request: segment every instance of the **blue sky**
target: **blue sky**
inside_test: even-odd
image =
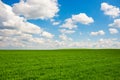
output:
[[[46,48],[44,49],[51,48],[66,48],[70,47],[75,48],[87,48],[120,48],[120,0],[91,0],[93,1],[87,0],[44,0],[46,1],[38,0],[33,0],[35,1],[29,0],[2,0],[0,5],[4,5],[10,6],[11,10],[7,7],[0,6],[0,9],[4,9],[1,11],[5,11],[6,14],[6,18],[5,15],[4,14],[0,15],[1,24],[0,26],[1,34],[1,39],[0,43],[3,43],[0,47],[1,48],[41,48]],[[14,25],[11,23],[9,18],[6,19],[7,16],[10,16],[9,12],[13,14],[10,15],[16,18],[16,16],[18,16],[20,20],[16,20],[15,22],[13,18],[14,24],[20,24],[18,25]],[[13,34],[9,36],[7,34],[11,31],[16,31],[16,32],[20,31],[22,36],[14,36]],[[23,34],[24,35],[28,35],[26,37],[30,36],[32,37],[26,38],[23,39]],[[18,26],[20,25],[26,25],[28,28],[26,31],[24,26]],[[11,27],[11,26],[15,28],[14,29],[10,29],[7,27]],[[17,40],[15,44],[13,40],[11,39]],[[10,39],[5,41],[6,37]],[[27,21],[21,20],[22,19],[20,18],[23,18]],[[36,30],[39,26],[40,30]],[[30,27],[34,25],[35,25],[34,28]],[[29,28],[32,32],[30,34]],[[16,26],[17,28],[21,28],[16,30]],[[22,38],[18,39],[18,37],[22,37]],[[89,42],[90,46],[87,46]],[[9,24],[10,25],[5,25],[5,24]],[[34,41],[37,40],[36,42]],[[106,45],[109,44],[111,45]]]

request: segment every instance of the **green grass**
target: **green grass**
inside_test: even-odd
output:
[[[96,50],[90,49],[75,49],[77,50],[71,49],[72,50],[67,49],[69,50],[1,50],[0,53],[0,80],[120,80],[120,49],[103,49],[99,50],[95,49]]]

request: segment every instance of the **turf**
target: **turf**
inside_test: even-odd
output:
[[[120,49],[103,49],[99,50],[87,49],[75,49],[77,50],[71,49],[72,50],[67,49],[69,50],[0,50],[0,80],[120,80]]]

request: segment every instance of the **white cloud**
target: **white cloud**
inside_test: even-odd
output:
[[[61,29],[60,28],[61,35],[57,36],[61,39],[59,40],[53,40],[54,35],[48,32],[47,32],[40,28],[40,26],[35,25],[27,21],[26,18],[21,17],[13,12],[12,7],[9,6],[5,4],[0,0],[0,46],[1,50],[3,48],[7,49],[14,48],[22,48],[27,49],[25,48],[32,49],[44,49],[67,48],[120,48],[120,41],[115,39],[101,39],[97,41],[92,42],[92,39],[85,41],[80,41],[76,42],[72,40],[73,39],[66,35],[68,34],[72,34],[76,31],[70,29],[77,28],[77,23],[79,23],[87,25],[91,23],[92,23],[90,19],[91,18],[90,16],[88,20],[86,16],[86,20],[88,21],[81,20],[82,16],[80,19],[80,14],[79,15],[74,15],[74,17],[67,19],[66,20],[65,24],[69,26],[70,24],[70,27],[65,27],[69,29]],[[31,10],[28,10],[30,14],[29,13],[29,17],[27,11],[27,9],[25,13],[24,12],[23,10],[22,14],[23,16],[23,12],[24,13],[27,18],[34,19],[38,19],[38,18],[42,19],[51,18],[53,17],[47,16],[42,15],[42,17],[37,15],[36,16],[32,16]],[[105,33],[104,31],[100,30],[100,31],[93,33],[96,34],[97,32],[97,35],[104,35]],[[113,26],[119,25],[119,21],[115,21]],[[31,7],[33,4],[37,4],[36,1],[37,0],[30,1],[34,2],[36,2],[30,5]],[[21,8],[28,4],[27,3],[29,2],[24,2],[24,6],[21,7]],[[17,5],[19,4],[20,6],[20,3],[17,3]],[[57,0],[53,0],[51,1],[55,1]],[[14,7],[15,9],[15,4]],[[76,19],[77,16],[78,18]],[[40,2],[39,0],[38,2]],[[85,16],[83,17],[85,18]],[[54,22],[56,22],[55,20]]]
[[[115,19],[113,23],[108,25],[108,26],[113,27],[120,28],[120,19]]]
[[[49,20],[53,23],[51,24],[55,26],[60,24],[60,21],[56,21],[56,20],[52,18],[52,19]]]
[[[66,22],[59,27],[71,29],[77,28],[77,26],[73,21],[71,18],[69,18],[64,21]]]
[[[1,30],[0,31],[0,45],[1,43],[0,48],[4,47],[2,48],[6,47],[4,48],[26,48],[24,49],[29,48],[29,49],[32,48],[36,48],[34,49],[39,48],[39,49],[52,48],[50,47],[54,45],[50,45],[54,43],[54,41],[52,39],[44,38],[45,36],[44,34],[44,37],[39,37],[41,36],[36,37],[30,34],[26,34],[26,33],[19,32],[16,30],[7,29],[3,29]]]
[[[1,7],[0,8],[0,14],[1,12],[0,17],[0,28],[1,28],[5,29],[3,28],[12,29],[21,30],[23,32],[33,34],[37,34],[41,33],[42,29],[39,27],[33,24],[28,22],[23,18],[16,15],[12,12],[12,8],[10,6],[6,5],[1,2],[0,3]]]
[[[28,36],[29,37],[33,36],[29,34],[25,34],[19,31],[10,29],[4,29],[0,30],[0,36],[2,37],[0,41],[1,45],[0,46],[1,47],[7,46],[6,47],[10,46],[14,47],[12,46],[16,47],[14,46],[20,46],[21,47],[26,46],[22,43],[22,39],[25,38],[24,40],[28,40]]]
[[[72,20],[77,23],[79,23],[87,25],[94,22],[94,21],[92,17],[88,17],[85,13],[81,13],[77,15],[72,15]]]
[[[65,34],[61,34],[60,36],[59,34],[59,38],[64,41],[72,41],[72,38],[67,37]]]
[[[38,45],[42,44],[47,40],[48,40],[49,37],[50,39],[53,38],[54,35],[41,29],[40,27],[29,22],[27,22],[27,20],[25,18],[17,16],[14,12],[13,12],[11,7],[5,4],[1,1],[0,2],[0,45],[1,43],[0,47],[2,48],[3,47],[29,47],[35,46],[35,44]],[[36,37],[32,35],[36,35],[38,37]]]
[[[112,17],[112,18],[116,18],[116,17],[120,16],[120,9],[118,7],[110,5],[109,4],[104,2],[104,3],[101,4],[101,10],[104,11],[104,14]]]
[[[95,44],[96,47],[101,48],[120,48],[120,45],[119,47],[120,43],[119,41],[116,40],[118,39],[113,39],[115,38],[111,39],[101,39],[96,43]]]
[[[109,31],[111,34],[117,34],[118,32],[118,30],[114,28],[110,28]]]
[[[70,41],[71,42],[67,41],[68,42],[62,41],[63,42],[57,41],[56,45],[57,43],[60,49],[61,47],[64,48],[118,48],[119,50],[120,46],[120,41],[117,40],[119,39],[116,39],[112,38],[114,39],[110,38],[108,39],[101,39],[94,41],[90,40],[86,42],[87,41],[82,41],[78,42]],[[88,44],[89,44],[89,45],[88,46]]]
[[[48,32],[44,31],[44,33],[43,31],[41,35],[44,37],[51,38],[55,37],[54,36],[54,35]]]
[[[52,17],[56,16],[57,12],[59,11],[58,4],[57,0],[21,0],[20,2],[13,5],[13,10],[16,14],[25,16],[27,19],[45,19],[54,18]]]
[[[81,13],[77,15],[72,15],[72,17],[65,20],[65,23],[61,25],[62,28],[66,28],[71,29],[77,28],[77,23],[81,23],[82,24],[87,25],[94,22],[93,18],[92,17],[88,17],[85,13]]]
[[[63,34],[72,34],[76,32],[73,30],[62,29],[58,30]]]
[[[19,35],[23,32],[19,31],[10,29],[0,29],[0,37],[2,35],[6,36],[7,35],[8,36],[15,35]]]
[[[105,35],[105,32],[102,30],[97,31],[99,32],[91,32],[90,35],[95,36],[101,35]]]
[[[51,24],[55,25],[59,25],[61,23],[59,22],[54,22]]]
[[[10,35],[12,36],[8,35],[10,36],[7,35],[1,36],[2,38],[0,41],[0,45],[1,43],[0,47],[3,48],[1,47],[15,48],[22,48],[35,47],[35,45],[41,45],[46,41],[44,39],[40,38],[35,38],[31,35],[22,33],[19,35]],[[9,33],[8,32],[8,34],[9,34]]]
[[[15,15],[13,11],[12,13],[12,8],[9,6],[1,2],[0,3],[0,7],[1,5],[0,9],[0,13],[4,13],[5,14],[0,14],[0,25],[1,23],[0,28],[3,29],[12,29],[20,31],[24,33],[35,34],[41,34],[41,33],[46,36],[45,34],[49,35],[47,36],[51,36],[53,35],[49,33],[45,31],[44,31],[38,26],[33,24],[26,21],[25,18],[17,16],[16,13]]]

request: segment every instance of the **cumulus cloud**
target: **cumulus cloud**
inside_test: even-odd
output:
[[[87,25],[94,22],[93,18],[92,17],[88,17],[85,13],[81,13],[77,15],[72,15],[72,18],[73,22],[79,23]]]
[[[19,48],[25,47],[29,47],[30,45],[31,43],[31,45],[34,44],[41,44],[45,41],[41,39],[43,38],[34,38],[31,34],[27,34],[17,30],[7,29],[3,29],[1,30],[0,31],[0,35],[1,39],[0,40],[0,45],[1,43],[0,47],[21,47]]]
[[[72,16],[72,17],[65,20],[65,23],[61,25],[62,28],[66,28],[71,29],[77,28],[77,23],[81,23],[82,24],[87,25],[94,22],[93,18],[92,17],[88,17],[85,13],[79,13],[81,14],[73,15]]]
[[[120,19],[115,19],[113,23],[108,25],[108,26],[113,27],[120,28]]]
[[[44,33],[43,31],[41,35],[44,37],[51,38],[55,37],[54,36],[54,35],[48,32],[44,31]]]
[[[77,27],[76,22],[75,24],[71,18],[69,18],[64,21],[66,22],[59,27],[70,29],[78,28]]]
[[[60,41],[61,39],[63,44],[65,40],[65,43],[67,41],[68,42],[74,40],[72,38],[68,37],[68,34],[72,34],[75,33],[75,30],[65,29],[61,29],[59,30],[61,34],[59,35]]]
[[[56,15],[59,10],[58,4],[57,0],[20,0],[20,2],[13,5],[13,10],[16,14],[21,15],[22,15],[28,19],[46,19],[53,18],[55,15],[56,17]]]
[[[32,34],[37,33],[37,34],[41,33],[42,29],[39,27],[26,21],[23,17],[20,17],[13,13],[12,8],[11,7],[7,5],[2,3],[1,1],[0,3],[1,7],[0,8],[0,14],[1,12],[0,17],[0,28],[5,29],[3,28],[8,29],[14,29],[21,30],[23,32]]]
[[[109,31],[111,34],[117,34],[119,31],[118,30],[114,28],[110,28]]]
[[[63,42],[57,41],[56,45],[57,43],[60,49],[61,47],[64,48],[118,48],[119,50],[120,46],[120,41],[117,40],[119,39],[114,38],[102,39],[104,38],[100,39],[95,41],[94,42],[89,40],[90,41],[80,41],[76,42],[72,41],[71,42],[67,41],[68,42],[62,41]],[[88,46],[88,44],[89,44],[89,45]]]
[[[64,41],[72,41],[72,38],[70,38],[66,35],[65,34],[61,34],[60,36],[59,34],[59,38]]]
[[[55,25],[59,25],[61,23],[59,22],[54,22],[51,24]]]
[[[13,8],[8,5],[5,4],[0,0],[0,48],[10,49],[11,48],[19,48],[40,49],[46,49],[64,48],[120,48],[120,40],[114,39],[101,39],[97,41],[92,42],[92,39],[85,41],[78,41],[78,42],[71,40],[73,39],[69,37],[68,34],[72,34],[76,31],[70,29],[78,28],[77,27],[77,23],[79,23],[87,25],[94,22],[94,20],[90,17],[83,13],[76,15],[72,15],[72,17],[65,20],[64,27],[64,28],[68,28],[66,29],[61,29],[59,30],[61,34],[61,35],[57,36],[59,37],[58,41],[53,39],[55,35],[53,35],[53,34],[43,30],[41,27],[31,23],[26,20],[29,19],[45,19],[52,18],[55,16],[59,9],[58,10],[58,5],[57,0],[48,0],[50,1],[45,0],[43,2],[39,0],[22,0],[14,5],[13,4]],[[101,31],[91,33],[94,35],[103,35],[106,33],[102,30],[99,30]],[[113,26],[119,27],[119,20],[115,21],[114,19],[114,23],[110,25]],[[44,11],[42,12],[44,6],[46,8],[43,10],[47,11],[48,9],[46,6],[50,6],[49,7],[49,11],[44,13]],[[37,4],[41,3],[42,6],[41,7]],[[56,5],[56,10],[52,7]],[[50,12],[49,16],[47,13],[50,11]],[[116,33],[113,29],[113,32],[111,33]],[[38,9],[41,12],[37,12]],[[45,1],[47,2],[46,5],[45,3],[44,5]],[[25,17],[21,17],[21,15],[23,16]],[[55,22],[57,21],[52,21]],[[52,2],[54,3],[51,3]]]
[[[53,38],[53,35],[50,33],[45,31],[38,26],[33,24],[29,22],[27,22],[27,20],[25,18],[18,16],[13,12],[12,7],[9,6],[5,4],[1,1],[0,2],[0,45],[1,43],[0,47],[6,47],[4,46],[9,47],[7,46],[11,47],[9,46],[18,47],[24,47],[31,44],[31,47],[35,42],[35,44],[39,44],[37,43],[41,44],[49,38]],[[39,37],[34,37],[33,35],[37,35]]]
[[[101,4],[101,10],[104,11],[104,14],[112,17],[112,18],[116,18],[116,17],[120,16],[120,9],[117,7],[104,2],[104,3]]]
[[[110,39],[100,39],[95,45],[96,47],[101,48],[120,48],[119,44],[120,44],[119,40],[118,42],[116,38],[112,38]]]
[[[51,24],[55,26],[60,24],[62,22],[58,21],[54,20],[56,19],[51,19],[49,20],[53,23]]]
[[[63,29],[58,30],[63,34],[72,34],[76,32],[73,30]]]
[[[105,35],[105,32],[102,30],[100,30],[96,32],[91,32],[90,35],[95,36],[101,35]]]

